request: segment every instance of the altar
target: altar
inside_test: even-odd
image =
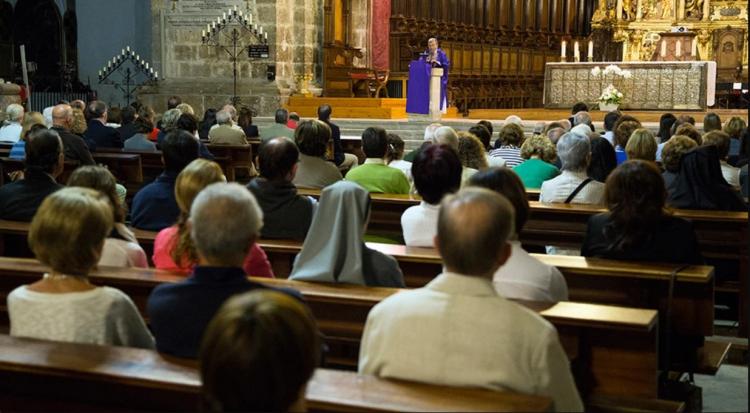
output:
[[[629,62],[570,62],[546,63],[543,102],[546,108],[569,108],[578,102],[585,102],[591,106],[597,104],[602,91],[611,84],[624,94],[620,108],[631,110],[704,110],[715,103],[716,78],[716,61],[671,61],[647,62],[631,61]],[[597,67],[603,70],[611,64],[631,73],[628,78],[611,74],[604,75],[593,69]]]

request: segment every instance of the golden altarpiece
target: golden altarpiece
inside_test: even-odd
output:
[[[592,34],[589,38],[571,39],[585,45],[592,40],[595,46],[592,56],[582,52],[573,64],[558,63],[548,64],[545,77],[545,106],[567,107],[573,99],[594,103],[605,84],[613,82],[625,95],[623,107],[633,109],[704,109],[713,104],[716,83],[747,82],[747,43],[748,5],[747,1],[709,0],[600,0],[592,17]],[[632,73],[631,79],[597,79],[592,77],[590,69],[597,65],[603,67],[609,64],[618,64]],[[561,55],[561,60],[571,62],[569,57]]]

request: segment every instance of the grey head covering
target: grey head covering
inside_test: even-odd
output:
[[[363,237],[370,206],[370,197],[368,192],[356,183],[345,181],[339,181],[322,190],[320,201],[301,251],[296,257],[290,279],[301,281],[313,281],[365,285],[363,274],[363,252],[364,246]]]

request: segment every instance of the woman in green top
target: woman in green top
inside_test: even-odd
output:
[[[524,185],[528,189],[539,189],[544,181],[554,178],[560,173],[558,168],[552,164],[556,158],[556,149],[550,139],[542,135],[535,135],[525,141],[521,147],[520,155],[527,160],[512,169],[521,179]]]

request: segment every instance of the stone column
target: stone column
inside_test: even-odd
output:
[[[707,21],[709,20],[710,6],[710,1],[712,0],[704,0],[703,9],[702,21]]]

